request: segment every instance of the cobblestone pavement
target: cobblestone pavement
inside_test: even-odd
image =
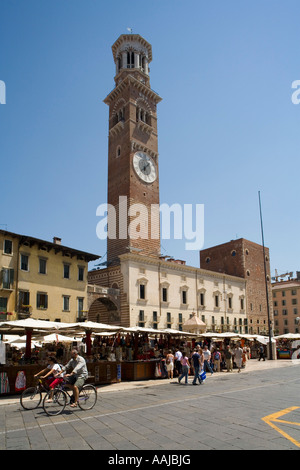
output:
[[[18,397],[0,398],[0,450],[106,450],[105,455],[119,451],[137,452],[143,450],[178,452],[182,451],[222,449],[250,450],[297,450],[300,446],[300,414],[299,391],[300,382],[299,367],[290,361],[265,361],[249,360],[246,369],[241,372],[208,374],[205,384],[193,386],[191,376],[188,385],[178,384],[177,380],[155,380],[114,384],[98,388],[98,401],[93,410],[83,411],[66,408],[63,414],[56,417],[48,417],[41,408],[27,412],[21,408]]]

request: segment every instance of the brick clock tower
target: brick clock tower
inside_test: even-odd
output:
[[[108,178],[108,204],[114,208],[108,215],[107,261],[109,266],[119,264],[118,256],[125,253],[133,252],[151,256],[160,256],[160,236],[159,211],[152,210],[159,205],[158,145],[157,126],[157,105],[162,99],[150,88],[149,65],[152,59],[152,49],[150,44],[138,34],[124,34],[119,37],[112,47],[113,56],[116,68],[115,87],[104,100],[109,107]]]

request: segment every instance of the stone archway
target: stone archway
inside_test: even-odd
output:
[[[121,321],[120,302],[120,293],[119,289],[108,288],[95,285],[88,285],[88,320],[100,323],[111,324],[119,325]]]

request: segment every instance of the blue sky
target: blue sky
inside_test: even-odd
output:
[[[130,27],[152,44],[153,60],[150,65],[151,86],[163,99],[158,108],[160,195],[161,203],[205,204],[204,248],[242,237],[261,244],[258,190],[261,194],[265,243],[270,249],[272,274],[300,270],[299,223],[299,194],[300,106],[292,103],[292,82],[300,79],[299,32],[300,2],[296,0],[217,0],[210,2],[199,0],[154,0],[150,2],[86,0],[0,0],[0,79],[6,83],[6,105],[0,105],[1,200],[0,205],[0,228],[48,240],[60,236],[64,245],[105,256],[107,244],[96,237],[96,227],[99,219],[96,215],[97,206],[106,202],[107,180],[108,108],[102,101],[113,88],[115,69],[110,46]],[[185,240],[162,240],[162,252],[187,261],[188,265],[199,266],[199,251],[185,251]]]

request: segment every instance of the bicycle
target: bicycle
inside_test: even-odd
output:
[[[73,396],[69,394],[72,392],[67,388],[65,388],[69,385],[65,381],[53,389],[48,391],[43,400],[43,408],[47,415],[51,416],[55,416],[61,414],[64,410],[66,406],[72,403]],[[78,405],[80,409],[84,410],[88,410],[92,409],[95,405],[97,401],[97,391],[94,385],[90,384],[84,384],[79,390]]]
[[[20,403],[22,407],[26,410],[32,410],[37,408],[40,404],[42,400],[42,393],[44,392],[48,393],[48,387],[47,389],[41,379],[38,379],[38,383],[34,386],[28,388],[23,391],[20,397]]]

